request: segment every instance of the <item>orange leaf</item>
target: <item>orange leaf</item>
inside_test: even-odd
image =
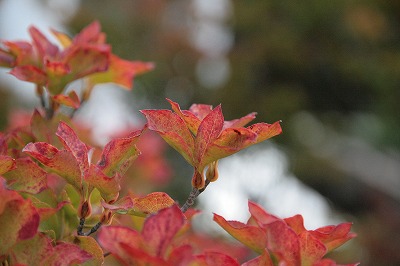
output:
[[[175,204],[175,201],[167,194],[163,192],[153,192],[143,197],[135,198],[133,198],[133,205],[131,210],[129,210],[129,213],[141,216],[142,215],[154,214],[162,209],[169,207]]]
[[[218,223],[222,228],[239,241],[254,251],[260,254],[263,253],[265,248],[267,244],[267,236],[261,228],[254,226],[247,225],[240,222],[234,221],[227,221],[221,216],[214,214],[214,221]]]
[[[68,95],[59,94],[52,97],[54,102],[56,102],[75,109],[79,108],[80,104],[80,101],[78,96],[75,91],[71,91]]]
[[[11,157],[4,155],[0,155],[0,175],[1,175],[11,170],[15,169],[15,159],[14,159]]]

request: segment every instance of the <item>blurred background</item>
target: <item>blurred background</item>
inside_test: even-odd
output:
[[[298,213],[302,214],[309,229],[333,223],[352,221],[358,237],[330,256],[342,263],[361,261],[363,265],[400,265],[400,7],[399,1],[358,0],[256,1],[221,0],[119,0],[107,1],[85,0],[0,0],[0,36],[2,40],[28,39],[27,26],[33,24],[48,34],[49,27],[75,34],[95,19],[100,22],[114,53],[125,59],[149,61],[156,63],[155,71],[136,78],[133,91],[124,91],[112,86],[100,86],[95,91],[92,100],[80,112],[78,117],[93,124],[100,139],[118,129],[143,123],[138,110],[149,108],[169,108],[166,97],[180,103],[183,109],[189,108],[192,103],[222,104],[225,120],[231,120],[255,111],[259,113],[255,122],[272,122],[282,120],[283,134],[257,147],[253,147],[221,161],[219,181],[209,186],[199,199],[199,208],[204,210],[205,220],[200,219],[199,228],[204,231],[213,211],[229,219],[245,221],[247,215],[247,199],[257,201],[272,213],[285,217]],[[14,109],[24,108],[29,110],[40,103],[34,96],[34,86],[16,80],[1,69],[0,78],[0,128],[4,131]],[[167,189],[171,196],[183,202],[190,189],[191,170],[175,152],[167,151],[173,173]]]

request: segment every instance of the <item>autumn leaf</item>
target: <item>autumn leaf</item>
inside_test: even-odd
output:
[[[68,95],[60,94],[53,96],[53,101],[75,109],[79,108],[80,104],[80,101],[78,96],[75,91],[71,91]]]
[[[194,264],[197,265],[218,266],[239,266],[239,265],[238,261],[231,257],[225,254],[217,252],[209,251],[207,251],[202,254],[196,256],[196,260]]]
[[[268,251],[268,249],[264,249],[263,253],[259,256],[244,263],[240,266],[261,266],[259,265],[268,266],[274,266],[273,262]]]
[[[142,230],[142,235],[144,240],[149,247],[150,251],[153,256],[165,258],[165,253],[167,248],[170,244],[172,240],[175,235],[183,226],[185,222],[185,217],[178,206],[175,204],[170,207],[160,210],[157,214],[146,219],[144,226]]]
[[[256,226],[247,225],[243,223],[236,221],[227,221],[221,216],[214,214],[214,221],[218,223],[222,228],[239,241],[254,251],[260,254],[263,252],[267,244],[267,236],[262,229]]]
[[[17,191],[25,192],[33,194],[37,194],[47,188],[47,173],[34,162],[29,158],[20,158],[16,160],[16,168],[9,172],[4,175],[10,188]]]
[[[82,191],[82,177],[80,168],[76,159],[70,151],[64,150],[59,150],[55,147],[47,143],[43,142],[38,142],[34,143],[28,143],[22,151],[28,154],[39,161],[41,163],[49,168],[60,176],[64,178],[67,182],[75,187],[78,191]]]
[[[204,178],[204,171],[207,166],[222,158],[229,156],[245,148],[265,140],[276,135],[280,134],[282,130],[278,121],[273,124],[261,123],[255,124],[246,128],[241,126],[254,119],[256,113],[252,113],[242,118],[230,121],[225,121],[222,113],[221,106],[214,108],[208,105],[192,105],[189,110],[182,110],[178,104],[168,99],[174,112],[167,110],[140,110],[146,117],[149,129],[155,131],[171,146],[176,150],[194,167],[195,171],[192,180],[192,185],[198,189],[202,189],[205,185]],[[210,180],[214,181],[217,179],[212,176]]]
[[[0,222],[1,226],[0,233],[0,256],[7,254],[8,250],[15,244],[23,240],[32,238],[36,235],[40,220],[39,215],[35,208],[32,204],[30,200],[23,199],[17,192],[7,189],[4,185],[4,180],[0,177]]]
[[[0,175],[1,175],[11,170],[15,169],[16,166],[15,159],[12,158],[12,157],[4,155],[0,155]]]
[[[328,252],[340,246],[349,240],[357,236],[356,235],[356,234],[350,232],[352,224],[353,223],[342,223],[338,225],[337,226],[333,225],[322,227],[318,229],[315,230],[311,230],[310,233],[324,244],[327,248]]]
[[[122,170],[126,170],[127,166],[126,163],[131,163],[140,155],[140,151],[137,149],[136,144],[143,130],[139,130],[132,133],[126,138],[118,138],[114,139],[107,143],[102,152],[100,160],[97,162],[97,166],[101,169],[104,174],[110,177],[115,175],[117,172],[123,174]]]

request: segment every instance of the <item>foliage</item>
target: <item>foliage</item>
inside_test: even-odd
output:
[[[109,256],[114,256],[122,265],[241,265],[330,265],[337,265],[334,261],[324,258],[326,254],[355,236],[350,230],[351,224],[347,223],[310,230],[305,229],[300,215],[285,219],[278,218],[268,213],[255,203],[249,201],[250,219],[246,224],[234,221],[227,221],[216,213],[213,218],[223,229],[245,245],[241,248],[197,234],[191,226],[191,220],[198,212],[190,208],[195,200],[218,176],[218,161],[249,146],[263,141],[281,133],[280,123],[258,123],[244,127],[255,118],[255,112],[233,121],[225,121],[220,105],[214,108],[204,104],[194,104],[187,110],[182,110],[178,104],[168,99],[173,110],[141,110],[148,122],[144,127],[109,141],[102,149],[94,146],[86,127],[74,120],[74,110],[68,116],[62,113],[61,105],[76,110],[90,98],[91,92],[96,84],[110,82],[118,84],[127,89],[132,88],[132,78],[153,68],[151,63],[126,61],[112,54],[110,45],[105,43],[105,34],[101,32],[99,23],[93,22],[73,38],[56,31],[52,31],[62,47],[52,43],[34,26],[29,29],[33,42],[3,42],[0,52],[0,65],[11,69],[10,73],[21,80],[34,83],[42,104],[41,108],[34,111],[26,125],[10,129],[0,135],[0,232],[0,260],[3,265],[102,265]],[[136,145],[144,136],[147,130],[155,131],[193,166],[192,189],[185,204],[180,206],[165,192],[155,192],[145,195],[137,195],[131,190],[123,190],[127,180],[126,176],[133,163],[141,154]],[[76,79],[84,79],[85,83],[81,96],[67,86]],[[245,246],[258,253],[257,257],[251,259],[249,251]]]

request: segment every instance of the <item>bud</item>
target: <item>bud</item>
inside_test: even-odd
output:
[[[112,220],[112,215],[113,217],[111,210],[109,209],[104,209],[104,210],[101,216],[100,220],[101,224],[103,224],[107,225],[111,224]]]
[[[78,209],[78,213],[80,216],[80,218],[86,218],[90,216],[92,211],[92,209],[91,205],[89,201],[85,200],[80,205]]]
[[[192,179],[192,187],[199,189],[202,189],[205,185],[205,181],[203,175],[198,172],[196,168],[195,170]]]
[[[218,160],[217,160],[213,162],[209,164],[209,165],[206,172],[206,179],[212,182],[213,182],[217,180],[219,176],[218,169]]]

